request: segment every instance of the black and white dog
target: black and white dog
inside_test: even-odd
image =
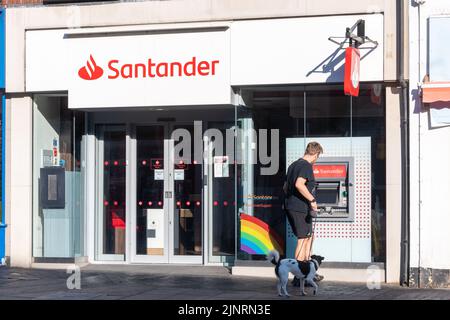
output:
[[[324,257],[316,255],[312,255],[310,261],[298,261],[294,259],[284,259],[280,260],[279,252],[275,250],[271,250],[267,256],[267,258],[271,263],[275,265],[275,273],[278,279],[277,287],[279,296],[283,296],[282,290],[286,296],[290,296],[286,289],[289,273],[291,273],[295,276],[300,279],[300,289],[302,295],[306,295],[304,289],[305,281],[314,288],[314,295],[316,295],[318,291],[318,285],[314,282],[314,278],[319,267],[324,259]]]

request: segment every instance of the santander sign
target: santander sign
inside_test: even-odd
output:
[[[156,61],[149,57],[147,61],[135,63],[125,63],[117,59],[112,59],[107,62],[107,79],[149,78],[189,77],[206,76],[214,76],[217,72],[217,66],[220,60],[200,60],[195,56],[186,61],[172,61],[168,62],[162,61]],[[78,72],[79,78],[86,80],[94,80],[100,78],[104,73],[103,69],[97,64],[91,54],[85,66],[81,67]]]
[[[103,69],[97,65],[91,54],[90,57],[85,66],[79,69],[78,73],[79,77],[85,80],[94,80],[100,78],[103,74]]]

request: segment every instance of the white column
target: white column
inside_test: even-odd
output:
[[[386,88],[386,281],[389,283],[394,283],[398,284],[400,280],[401,234],[401,153],[400,100],[400,90],[395,88]]]
[[[8,169],[9,167],[7,182],[11,184],[8,186],[10,202],[8,210],[10,239],[10,258],[11,266],[20,267],[30,267],[32,260],[32,99],[28,96],[10,98],[10,136],[7,140],[9,153],[8,162]]]
[[[11,184],[10,182],[11,178],[9,172],[10,172],[11,160],[10,154],[11,148],[10,138],[11,134],[10,118],[11,114],[10,109],[11,111],[10,104],[11,104],[9,99],[7,99],[6,102],[5,124],[5,135],[3,143],[5,144],[5,178],[5,193],[3,196],[3,201],[5,201],[5,222],[8,226],[10,223],[10,211],[11,204],[10,197],[11,189],[10,191]],[[5,234],[5,257],[8,259],[10,256],[10,227],[7,227]]]

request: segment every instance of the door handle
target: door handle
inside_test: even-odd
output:
[[[166,191],[165,194],[165,198],[167,199],[171,199],[172,197],[172,192],[170,191]]]

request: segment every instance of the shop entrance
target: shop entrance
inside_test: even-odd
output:
[[[203,264],[203,242],[202,223],[203,217],[202,184],[203,164],[192,161],[193,157],[187,156],[189,150],[183,150],[186,154],[175,154],[172,133],[178,128],[194,137],[194,124],[162,122],[153,124],[101,124],[95,126],[97,141],[96,161],[97,183],[97,220],[96,255],[98,260],[109,261],[113,260],[120,261],[128,260],[134,263],[182,263]],[[190,144],[190,154],[194,155],[194,144]]]

